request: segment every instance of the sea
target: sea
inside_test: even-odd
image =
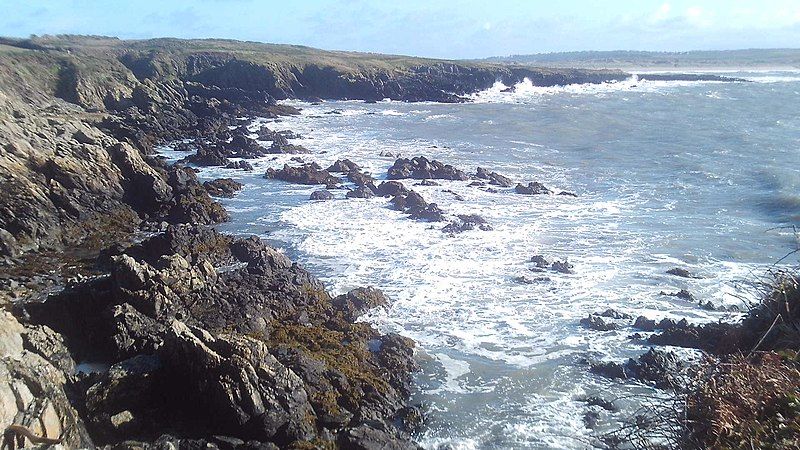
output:
[[[536,87],[526,80],[509,90],[501,82],[460,104],[344,101],[284,102],[301,110],[300,115],[252,121],[251,129],[291,130],[301,136],[289,142],[309,148],[309,155],[273,155],[252,161],[252,173],[216,167],[199,169],[200,179],[234,178],[246,186],[235,198],[221,200],[232,218],[219,229],[238,235],[258,235],[300,263],[336,294],[365,285],[380,288],[393,300],[390,306],[362,317],[384,332],[395,332],[416,340],[421,371],[415,376],[412,402],[425,410],[425,422],[415,438],[425,449],[583,449],[598,445],[598,437],[628,420],[653,400],[669,393],[635,381],[610,380],[590,373],[587,361],[624,361],[650,348],[623,319],[619,329],[602,332],[583,327],[579,319],[611,308],[634,317],[685,319],[692,323],[738,320],[760,293],[760,284],[776,271],[796,265],[800,219],[800,71],[723,72],[744,82],[641,81],[638,77],[607,84]],[[346,190],[334,190],[332,201],[309,201],[309,195],[321,186],[304,186],[264,178],[266,168],[297,164],[296,157],[325,166],[346,157],[382,181],[397,156],[436,159],[473,174],[479,166],[524,183],[539,181],[554,190],[574,192],[578,197],[516,194],[513,188],[470,186],[471,181],[437,180],[438,186],[416,185],[418,179],[403,182],[451,216],[478,213],[493,227],[451,235],[440,230],[446,223],[419,222],[391,208],[387,198],[345,199]],[[536,272],[532,256],[572,263],[574,273]],[[615,402],[615,413],[584,402],[591,395]],[[665,273],[674,266],[686,269],[699,278],[683,278]],[[170,161],[186,156],[165,146],[161,151]],[[693,301],[663,294],[689,290]],[[687,350],[665,348],[690,359],[698,356]]]

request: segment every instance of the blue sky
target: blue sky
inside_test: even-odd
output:
[[[800,0],[765,0],[557,1],[463,0],[459,1],[415,0],[294,0],[139,0],[135,1],[59,0],[0,0],[0,35],[19,36],[68,33],[113,35],[125,38],[176,37],[218,37],[267,42],[299,44],[328,49],[366,51],[449,58],[464,58],[574,50],[678,50],[789,47],[800,47]]]

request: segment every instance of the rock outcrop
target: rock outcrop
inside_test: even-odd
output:
[[[63,336],[67,351],[58,352],[85,360],[112,362],[109,371],[76,381],[74,395],[90,435],[98,445],[128,440],[149,441],[163,434],[205,440],[217,435],[241,440],[275,444],[281,447],[304,445],[368,445],[372,438],[413,449],[409,436],[394,425],[394,419],[406,405],[415,364],[412,341],[396,335],[382,335],[366,323],[354,323],[366,310],[388,304],[388,299],[377,289],[363,288],[332,298],[319,281],[279,252],[254,238],[235,240],[211,230],[187,226],[171,226],[162,234],[108,256],[111,276],[76,285],[44,303],[24,306],[30,325],[54,330]]]

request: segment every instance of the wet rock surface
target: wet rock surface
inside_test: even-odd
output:
[[[237,192],[243,188],[244,185],[230,178],[221,178],[210,181],[204,182],[203,185],[207,191],[211,196],[229,198],[234,196]]]
[[[334,187],[342,181],[338,178],[333,176],[327,171],[322,169],[315,163],[310,163],[300,166],[290,166],[286,163],[282,169],[274,169],[270,168],[266,171],[265,178],[276,179],[292,183],[312,185],[325,185],[329,187]]]
[[[611,379],[633,379],[654,384],[658,388],[666,389],[679,386],[681,382],[680,378],[686,366],[675,353],[652,349],[637,358],[631,358],[626,363],[606,362],[600,362],[590,363],[591,372]]]
[[[514,182],[509,178],[499,174],[495,172],[490,171],[484,168],[478,167],[476,173],[476,178],[487,180],[490,184],[495,185],[502,187],[510,187],[514,186]]]
[[[548,188],[541,183],[537,182],[531,182],[526,185],[520,183],[515,186],[515,192],[519,194],[528,195],[541,195],[552,194],[553,192]]]
[[[469,179],[468,175],[462,171],[450,165],[434,160],[430,160],[425,157],[420,156],[409,159],[405,158],[400,158],[396,160],[392,167],[389,168],[387,173],[389,179],[404,179],[408,178],[421,179],[437,179],[460,180],[465,180]]]
[[[489,223],[484,218],[479,215],[473,214],[468,215],[458,215],[456,221],[453,221],[441,229],[445,233],[449,233],[454,234],[477,229],[484,231],[489,231],[493,229]]]

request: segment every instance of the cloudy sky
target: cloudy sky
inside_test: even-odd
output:
[[[267,42],[300,44],[321,48],[378,52],[449,58],[470,58],[503,55],[582,50],[679,50],[800,47],[800,0],[674,0],[664,1],[516,0],[393,0],[140,0],[136,1],[92,0],[0,0],[0,35],[25,37],[31,34],[55,34],[66,33],[110,35],[125,38],[178,37],[186,38],[217,37]]]

